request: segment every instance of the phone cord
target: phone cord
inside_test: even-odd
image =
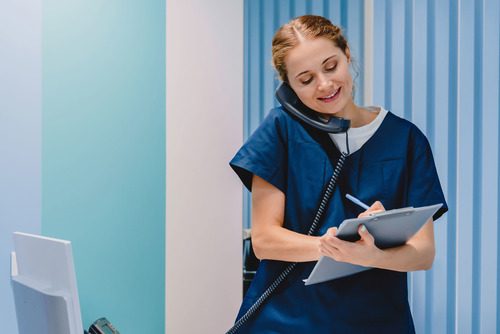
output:
[[[298,263],[296,262],[289,264],[251,307],[247,310],[245,314],[237,320],[233,326],[225,334],[231,334],[236,333],[239,328],[258,310],[267,299],[292,271]],[[347,153],[342,152],[333,173],[321,199],[319,206],[307,235],[313,235],[316,231],[321,218],[326,210],[330,199],[336,186],[337,180],[343,167],[345,160],[348,155]]]

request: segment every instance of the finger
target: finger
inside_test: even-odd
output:
[[[362,218],[370,215],[372,213],[369,211],[365,211],[361,213],[358,215],[358,218]]]
[[[334,247],[328,246],[320,247],[320,252],[321,254],[332,258],[336,260],[340,259],[342,255],[342,254],[339,250]]]
[[[339,251],[339,252],[343,252],[351,243],[350,242],[346,242],[338,238],[329,236],[327,236],[321,239],[320,240],[320,247],[324,247],[325,249]]]
[[[340,252],[340,250],[336,248],[336,247],[329,244],[321,244],[320,247],[320,251],[324,253],[327,253],[332,254],[330,253]]]
[[[358,215],[358,218],[366,217],[370,215],[378,212],[385,211],[385,209],[380,201],[375,201],[367,210],[363,212]]]
[[[375,201],[372,205],[368,210],[379,210],[384,211],[385,209],[383,205],[380,201]]]
[[[365,225],[360,225],[359,229],[358,227],[358,232],[362,240],[367,241],[371,243],[375,242],[373,237],[366,228]]]
[[[334,237],[336,236],[337,232],[337,227],[331,227],[333,228],[329,228],[327,231],[327,235]]]
[[[321,238],[320,236],[320,245],[333,245],[337,242],[336,241],[337,238],[329,234],[331,233],[329,232],[325,233]]]

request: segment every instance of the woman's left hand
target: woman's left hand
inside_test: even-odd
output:
[[[360,225],[358,229],[358,234],[360,235],[361,239],[355,242],[350,242],[344,241],[336,237],[337,227],[330,228],[324,236],[320,238],[320,251],[322,255],[328,256],[336,260],[336,261],[345,262],[366,266],[371,266],[371,264],[376,263],[376,256],[381,255],[382,251],[375,245],[373,236],[369,232],[364,225]],[[365,211],[360,214],[357,218],[365,217],[375,213],[385,211],[384,207],[380,201],[376,201]]]
[[[345,262],[365,266],[372,266],[376,261],[377,256],[381,255],[382,250],[375,245],[373,236],[369,232],[363,225],[360,225],[358,232],[361,238],[361,239],[355,242],[344,241],[336,237],[337,228],[335,227],[328,229],[327,233],[320,238],[320,246],[319,248],[322,255],[330,257],[339,262]]]

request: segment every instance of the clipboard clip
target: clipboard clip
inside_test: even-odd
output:
[[[402,214],[406,216],[409,216],[415,212],[415,210],[410,210],[415,208],[411,206],[409,207],[400,208],[386,211],[383,211],[372,214],[369,214],[368,217],[370,217],[374,218],[373,220],[377,221],[379,216],[380,217],[391,215],[397,215]]]

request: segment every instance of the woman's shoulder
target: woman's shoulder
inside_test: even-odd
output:
[[[407,119],[399,116],[393,113],[389,110],[387,111],[387,115],[386,117],[389,121],[394,130],[398,130],[404,132],[405,132],[413,136],[424,137],[425,139],[425,136],[423,132],[414,123]]]
[[[295,118],[285,111],[283,107],[279,106],[271,109],[264,118],[252,135],[261,135],[265,133],[268,134],[271,132],[279,136],[282,140],[286,142],[289,138],[293,138],[298,129],[300,132],[300,124]]]
[[[294,120],[288,112],[286,112],[282,106],[278,106],[271,109],[264,118],[264,119],[261,124],[269,124],[269,123],[281,126],[289,126],[290,122],[294,122]]]
[[[399,116],[395,114],[390,111],[388,111],[386,118],[389,124],[388,128],[390,129],[391,137],[401,139],[406,138],[410,145],[417,147],[420,146],[428,146],[429,144],[428,140],[426,136],[421,129],[411,121],[405,118]]]

